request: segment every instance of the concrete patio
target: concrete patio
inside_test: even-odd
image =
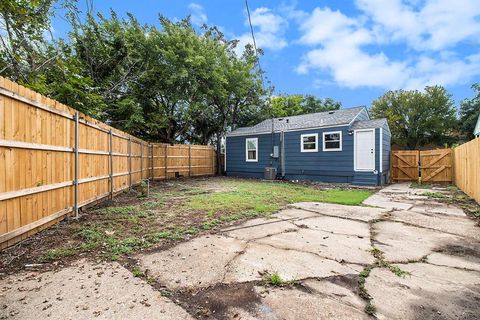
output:
[[[86,261],[77,261],[74,265],[57,272],[17,274],[2,281],[0,318],[25,319],[47,318],[52,319],[122,318],[137,319],[186,319],[205,316],[221,319],[369,319],[373,311],[378,319],[476,319],[480,313],[480,228],[457,207],[432,200],[423,195],[424,189],[411,189],[408,184],[395,184],[383,189],[365,201],[365,206],[346,206],[322,203],[297,203],[267,219],[257,219],[182,243],[167,250],[152,250],[135,256],[139,269],[157,284],[153,287],[137,277],[117,263],[96,264]],[[262,280],[267,273],[276,273],[286,282],[293,282],[292,286],[278,287],[266,286]],[[170,300],[160,294],[159,286],[171,294]],[[359,286],[361,272],[366,283]],[[400,276],[391,270],[401,270]]]

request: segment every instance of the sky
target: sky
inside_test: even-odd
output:
[[[263,49],[264,54],[261,58],[261,66],[270,82],[275,86],[275,94],[311,94],[321,98],[329,97],[341,102],[346,107],[364,105],[369,106],[371,102],[389,90],[404,89],[422,89],[427,85],[444,85],[458,104],[462,99],[474,96],[470,86],[480,80],[480,0],[306,0],[298,1],[248,0],[257,46]],[[133,13],[140,22],[159,26],[158,16],[162,15],[173,20],[180,19],[190,15],[192,23],[198,28],[204,23],[218,26],[229,39],[239,39],[241,45],[252,42],[244,0],[94,0],[94,10],[107,15],[111,8],[123,17],[128,12]],[[63,37],[68,33],[68,25],[58,16],[52,21],[56,36]],[[86,0],[78,0],[79,9],[85,9]]]

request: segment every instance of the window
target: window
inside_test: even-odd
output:
[[[249,138],[247,139],[246,140],[246,161],[249,162],[257,162],[258,160],[258,138]]]
[[[324,132],[323,135],[323,151],[341,151],[342,149],[342,133],[343,132],[340,131],[336,132]]]
[[[318,150],[318,134],[305,134],[301,135],[301,152],[317,152]]]

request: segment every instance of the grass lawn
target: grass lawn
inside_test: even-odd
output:
[[[75,258],[81,256],[95,257],[108,260],[115,260],[154,245],[171,244],[197,235],[236,221],[262,216],[268,216],[291,203],[300,202],[324,202],[358,206],[365,199],[372,194],[372,190],[330,188],[322,190],[320,187],[290,183],[216,177],[201,179],[181,180],[153,183],[150,196],[142,199],[137,192],[125,193],[114,198],[113,202],[86,210],[79,220],[71,220],[44,231],[26,241],[19,249],[0,254],[0,262],[9,261],[9,268],[14,269],[20,267],[23,261],[43,263]]]
[[[254,212],[258,214],[269,214],[277,211],[287,204],[299,202],[323,202],[350,205],[358,205],[369,196],[373,193],[369,190],[349,189],[327,189],[323,190],[310,186],[279,182],[269,182],[257,180],[235,180],[229,179],[221,182],[220,186],[227,191],[192,196],[185,204],[186,207],[196,210],[200,210],[206,212],[211,217],[227,212],[231,214],[242,212]]]

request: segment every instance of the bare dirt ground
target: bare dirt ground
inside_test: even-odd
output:
[[[396,184],[383,189],[363,202],[366,206],[351,206],[324,203],[298,202],[268,217],[260,217],[200,232],[187,241],[176,242],[166,245],[162,243],[140,250],[116,262],[105,262],[99,259],[75,259],[64,267],[51,270],[28,270],[4,276],[1,280],[0,305],[0,318],[9,319],[83,319],[95,318],[180,319],[205,318],[226,319],[477,319],[480,312],[480,230],[477,221],[465,215],[464,211],[450,201],[448,189],[412,189],[406,184]],[[470,205],[471,212],[475,212],[475,207]]]

